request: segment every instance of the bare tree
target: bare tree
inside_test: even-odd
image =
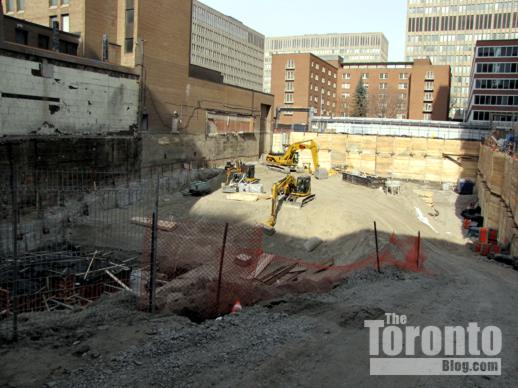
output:
[[[406,114],[407,109],[406,108],[407,101],[398,92],[383,90],[376,94],[375,93],[369,94],[369,111],[368,113],[369,117],[390,118],[396,118],[400,114]]]

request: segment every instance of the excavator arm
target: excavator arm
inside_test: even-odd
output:
[[[313,140],[304,140],[306,141],[297,142],[290,145],[288,147],[283,155],[278,155],[268,154],[266,157],[266,161],[269,167],[280,170],[286,173],[288,173],[297,166],[296,156],[299,151],[307,149],[311,150],[314,169],[314,171],[318,173],[317,179],[323,179],[327,178],[327,172],[320,168],[318,153],[318,144]]]

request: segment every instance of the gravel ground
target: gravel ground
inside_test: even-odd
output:
[[[41,313],[21,316],[21,341],[16,345],[0,346],[0,386],[17,387],[139,387],[147,386],[184,387],[315,387],[376,386],[397,387],[514,387],[518,378],[518,273],[508,266],[477,257],[466,248],[457,214],[469,198],[458,198],[452,193],[436,192],[436,201],[440,216],[430,221],[437,232],[420,223],[415,216],[415,206],[425,207],[408,185],[401,197],[387,198],[381,193],[348,185],[342,201],[324,215],[318,215],[318,207],[307,213],[281,213],[278,234],[266,243],[283,252],[291,252],[310,236],[327,237],[322,231],[341,222],[340,231],[332,230],[321,250],[306,258],[327,257],[333,252],[351,248],[368,251],[371,243],[362,234],[373,219],[377,219],[385,239],[393,230],[410,235],[420,228],[423,236],[423,248],[428,256],[425,273],[407,273],[387,266],[380,275],[371,268],[356,272],[328,293],[290,296],[245,308],[242,313],[196,324],[186,318],[170,315],[151,315],[135,311],[133,296],[122,294],[104,298],[87,310],[60,314]],[[368,332],[363,326],[364,320],[382,318],[385,313],[407,314],[410,325],[462,325],[477,321],[480,326],[497,325],[503,332],[502,376],[489,377],[471,376],[456,377],[398,376],[375,377],[369,375]],[[194,203],[189,212],[194,215],[204,209],[222,212],[214,206],[225,206],[215,194]],[[342,182],[331,179],[315,187],[321,199],[331,195]],[[233,204],[229,219],[242,220],[250,209],[246,204]],[[255,204],[254,218],[260,219],[267,208],[267,202]],[[170,211],[177,216],[182,215],[171,206]],[[301,226],[297,232],[293,232],[293,225]],[[353,259],[349,256],[344,256],[342,262]]]

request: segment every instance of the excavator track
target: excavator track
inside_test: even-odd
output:
[[[290,207],[299,208],[299,209],[303,207],[314,200],[316,196],[317,195],[313,194],[305,197],[294,196],[296,195],[290,195],[286,198],[285,202],[285,206]]]

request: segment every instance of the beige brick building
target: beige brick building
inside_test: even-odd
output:
[[[49,0],[34,0],[25,3],[24,11],[13,10],[12,15],[48,25],[51,17],[67,13],[71,31],[81,34],[79,53],[90,58],[103,59],[103,36],[107,34],[109,41],[109,62],[139,69],[142,73],[141,124],[144,147],[144,164],[158,164],[178,160],[205,158],[214,161],[223,161],[229,158],[254,158],[269,148],[270,136],[271,108],[273,104],[273,96],[248,89],[223,84],[218,72],[191,65],[190,61],[191,51],[192,0],[104,0],[72,1],[67,5],[59,3],[49,6]]]

